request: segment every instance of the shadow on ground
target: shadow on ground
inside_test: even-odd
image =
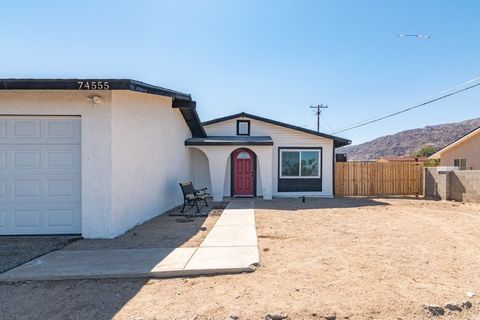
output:
[[[26,262],[53,251],[59,250],[69,243],[80,239],[79,237],[61,236],[34,236],[30,237],[18,236],[0,236],[0,273],[4,272]]]
[[[144,223],[133,228],[124,234],[114,239],[84,239],[71,244],[64,249],[67,250],[86,250],[109,249],[130,249],[191,247],[198,247],[215,223],[222,211],[220,208],[225,206],[221,203],[211,203],[208,208],[201,207],[201,212],[209,215],[190,217],[185,217],[176,215],[181,211],[179,207],[173,209]],[[189,214],[196,212],[194,208],[184,213]],[[212,210],[209,214],[210,208]]]
[[[43,319],[111,319],[132,299],[136,296],[143,287],[148,284],[148,279],[124,279],[115,279],[64,280],[52,281],[0,282],[1,319],[30,319],[34,318]],[[73,242],[68,245],[61,241],[62,237],[49,237],[50,241],[39,241],[41,237],[30,237],[21,245],[17,238],[17,248],[23,246],[30,251],[30,255],[19,254],[4,270],[10,269],[51,251],[62,249],[66,253],[79,250],[124,249],[172,248],[164,250],[172,250],[177,247],[194,247],[200,244],[214,225],[226,203],[209,203],[212,212],[207,216],[190,217],[170,216],[169,214],[178,212],[180,207],[175,208],[132,229],[123,235],[115,239],[84,239]],[[11,247],[5,244],[7,238],[0,238],[2,263],[6,254],[6,248]],[[162,252],[158,257],[158,263],[162,260],[161,256],[167,257],[169,252]],[[15,251],[21,252],[23,250],[10,250],[10,254],[15,256]],[[62,304],[57,303],[61,297]]]

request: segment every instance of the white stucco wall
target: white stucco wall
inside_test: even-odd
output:
[[[191,180],[190,161],[190,155],[188,150],[184,145],[184,141],[191,137],[191,133],[179,110],[172,108],[172,98],[128,91],[112,91],[112,184],[113,188],[112,203],[114,230],[115,235],[121,234],[132,227],[164,212],[181,203],[182,195],[178,182]]]
[[[229,169],[230,171],[229,159],[231,154],[234,150],[240,148],[237,146],[195,146],[188,149],[197,149],[204,153],[208,159],[209,171],[210,171],[211,193],[213,197],[214,201],[222,201],[225,194],[225,189],[229,188]],[[271,168],[272,158],[272,146],[249,146],[249,149],[257,155],[257,171],[258,175],[257,179],[261,179],[261,181],[272,181],[272,172]],[[266,199],[272,199],[272,183],[261,183],[261,190],[257,190],[257,194],[261,194]]]
[[[84,237],[111,237],[115,234],[111,227],[113,223],[111,190],[112,186],[111,149],[111,91],[76,91],[54,90],[45,91],[29,90],[1,90],[0,95],[0,115],[63,115],[73,115],[81,117],[82,200],[82,233]],[[96,106],[86,99],[93,95],[101,96],[102,102]]]
[[[190,148],[191,155],[192,175],[192,181],[196,189],[206,188],[211,192],[211,184],[209,164],[207,156],[200,150],[195,148]]]
[[[273,196],[298,196],[302,195],[311,196],[318,196],[333,197],[333,140],[298,131],[264,122],[248,118],[236,118],[204,126],[207,135],[212,136],[236,136],[236,121],[239,119],[246,119],[251,121],[250,136],[271,136],[274,143],[272,150],[272,160],[270,168],[272,173],[272,184]],[[322,192],[278,192],[278,147],[322,147]],[[261,186],[258,190],[262,190],[265,186]],[[261,184],[266,184],[262,180]]]

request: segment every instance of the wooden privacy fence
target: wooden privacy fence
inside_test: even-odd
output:
[[[376,196],[399,195],[416,195],[423,194],[423,182],[424,168],[423,163],[413,162],[387,162],[383,163],[377,162],[337,162],[335,169],[335,196]]]

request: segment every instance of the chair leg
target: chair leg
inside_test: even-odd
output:
[[[196,199],[195,201],[195,205],[197,209],[197,212],[195,213],[200,213],[200,209],[198,205],[198,201]]]
[[[184,213],[185,205],[186,207],[186,202],[184,201],[182,208],[180,212],[183,213]]]
[[[207,208],[208,206],[208,204],[206,199],[204,199],[205,205]]]

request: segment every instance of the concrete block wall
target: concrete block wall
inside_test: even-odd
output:
[[[435,199],[452,200],[464,202],[473,202],[480,203],[480,170],[466,170],[442,171],[438,172],[436,168],[426,168],[425,171],[424,194],[426,199]]]

